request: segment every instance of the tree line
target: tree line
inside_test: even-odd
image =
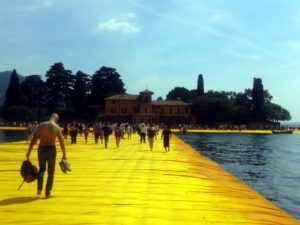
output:
[[[204,93],[204,86],[203,75],[199,73],[198,77],[197,88],[189,91],[186,87],[176,87],[169,92],[166,97],[167,100],[181,100],[190,103],[192,106],[192,110],[196,116],[198,123],[211,124],[221,122],[225,122],[239,124],[246,124],[254,122],[275,122],[289,120],[291,119],[290,112],[277,104],[271,102],[272,97],[268,90],[264,90],[261,78],[254,78],[253,83],[253,88],[244,89],[244,92],[234,92],[216,91],[210,90]]]
[[[24,81],[20,83],[16,70],[12,72],[9,85],[6,92],[5,104],[2,107],[2,117],[8,120],[42,120],[48,115],[53,112],[59,113],[63,119],[67,120],[74,119],[96,119],[98,114],[104,113],[105,102],[104,99],[115,94],[125,94],[126,90],[120,75],[115,68],[105,67],[103,66],[92,75],[90,75],[78,70],[74,75],[71,70],[65,69],[63,63],[59,62],[51,66],[45,75],[45,81],[38,75],[34,75],[26,76]],[[258,78],[254,78],[253,89],[246,89],[241,93],[209,90],[205,93],[204,86],[203,74],[198,74],[197,89],[189,90],[184,87],[176,87],[169,92],[166,97],[167,100],[181,100],[191,104],[192,109],[197,118],[197,123],[207,123],[228,122],[240,124],[242,123],[291,120],[290,112],[278,105],[271,102],[272,98],[268,91],[263,89],[262,79]]]
[[[91,76],[81,71],[77,71],[74,75],[71,70],[65,69],[63,63],[59,62],[52,65],[45,75],[46,80],[44,82],[40,75],[34,75],[26,76],[24,81],[20,84],[16,69],[12,72],[9,85],[7,89],[5,102],[2,107],[2,116],[8,120],[41,120],[51,113],[56,112],[64,119],[68,120],[73,119],[95,119],[99,113],[104,112],[104,98],[108,97],[115,94],[124,94],[126,90],[120,75],[114,68],[102,67]]]

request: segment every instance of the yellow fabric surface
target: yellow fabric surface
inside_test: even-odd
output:
[[[241,182],[174,136],[172,138],[170,152],[165,153],[160,136],[154,141],[154,152],[150,152],[148,143],[140,145],[138,135],[133,135],[132,140],[122,139],[119,150],[116,148],[115,139],[111,135],[108,149],[99,143],[95,145],[90,133],[88,144],[84,144],[83,137],[78,137],[78,143],[73,145],[67,139],[67,156],[73,170],[67,174],[62,173],[58,165],[62,155],[58,146],[58,150],[53,192],[54,198],[48,199],[36,196],[36,182],[23,185],[20,191],[16,191],[22,181],[19,170],[28,147],[28,143],[22,142],[0,144],[0,223],[4,225],[69,224],[77,225],[98,224],[147,224],[151,225],[168,224],[177,225],[208,224],[213,225],[217,224],[228,225],[242,224],[257,225],[299,225],[299,222],[245,185]],[[31,161],[37,165],[37,145],[32,152]],[[44,187],[46,181],[47,175],[44,180]]]

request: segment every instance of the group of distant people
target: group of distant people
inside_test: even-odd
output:
[[[140,143],[146,143],[146,138],[148,139],[150,150],[153,151],[154,141],[156,139],[160,129],[158,125],[151,124],[147,126],[143,123],[139,124],[121,123],[104,123],[97,121],[93,124],[89,123],[82,123],[74,121],[64,125],[62,133],[65,140],[70,136],[71,140],[71,144],[76,144],[78,135],[84,135],[85,141],[86,144],[88,141],[89,133],[93,133],[94,139],[95,144],[101,143],[106,149],[108,146],[109,136],[113,134],[115,138],[116,142],[116,147],[119,148],[121,140],[127,136],[127,139],[131,139],[132,134],[136,134],[137,133],[140,137]],[[171,132],[168,126],[164,126],[161,137],[164,141],[164,147],[166,152],[170,151],[170,146]]]
[[[38,122],[37,121],[33,122],[32,123],[30,122],[26,123],[26,127],[25,131],[26,137],[27,142],[30,142],[33,137],[33,135],[35,132],[38,126]]]

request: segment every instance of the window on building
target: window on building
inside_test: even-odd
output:
[[[147,108],[145,106],[145,113],[147,113]]]
[[[112,103],[115,104],[117,102],[113,100]]]
[[[169,108],[169,114],[172,114],[172,108]]]
[[[180,108],[177,108],[177,113],[180,114]]]
[[[112,107],[111,110],[112,113],[116,113],[117,110],[116,107]]]
[[[127,113],[127,108],[123,107],[121,110],[122,113]]]
[[[189,111],[187,106],[185,109],[185,113],[188,114],[188,110]]]
[[[161,111],[161,113],[164,114],[164,108],[162,106]]]

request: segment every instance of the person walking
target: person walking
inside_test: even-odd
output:
[[[78,129],[76,121],[73,121],[73,123],[71,123],[69,129],[69,133],[71,137],[71,144],[76,144],[77,138]]]
[[[86,145],[88,141],[88,137],[90,130],[90,126],[89,125],[85,125],[84,128],[84,132],[83,130],[84,134],[85,141]]]
[[[155,128],[153,124],[150,124],[150,125],[147,130],[147,134],[149,145],[151,151],[153,151],[153,147],[155,136],[155,132],[156,134]]]
[[[122,128],[121,129],[120,124],[117,124],[114,132],[115,137],[116,141],[116,145],[118,149],[119,148],[120,142],[121,139],[123,135]]]
[[[51,193],[53,185],[55,168],[56,156],[56,148],[55,144],[56,138],[58,138],[60,145],[61,150],[63,154],[62,159],[66,160],[66,150],[64,140],[62,134],[61,129],[57,123],[59,118],[58,114],[53,113],[50,117],[49,121],[43,122],[39,124],[35,133],[34,134],[29,146],[28,150],[26,154],[27,160],[29,160],[31,152],[38,139],[39,139],[38,153],[39,169],[38,176],[37,195],[41,195],[43,188],[43,184],[44,174],[46,170],[46,164],[48,164],[48,175],[45,192],[45,197],[48,198],[52,197]]]
[[[146,141],[145,142],[146,137],[147,129],[144,123],[142,123],[140,127],[140,143],[145,143]]]
[[[170,151],[170,140],[172,135],[171,133],[171,129],[170,131],[169,126],[165,126],[163,131],[162,132],[161,139],[163,139],[163,145],[165,149],[166,152]]]
[[[98,144],[98,143],[99,137],[102,145],[103,143],[103,130],[102,130],[103,128],[101,123],[100,122],[96,122],[94,125],[93,129],[94,131],[94,135],[95,143]]]
[[[129,123],[126,129],[127,137],[127,139],[131,139],[132,129],[131,125]]]
[[[68,134],[68,124],[66,124],[68,123],[64,124],[63,131],[63,135],[65,142],[67,140]]]
[[[108,124],[106,122],[103,127],[103,131],[104,141],[105,148],[109,147],[108,146],[109,136],[111,134],[111,130]]]

